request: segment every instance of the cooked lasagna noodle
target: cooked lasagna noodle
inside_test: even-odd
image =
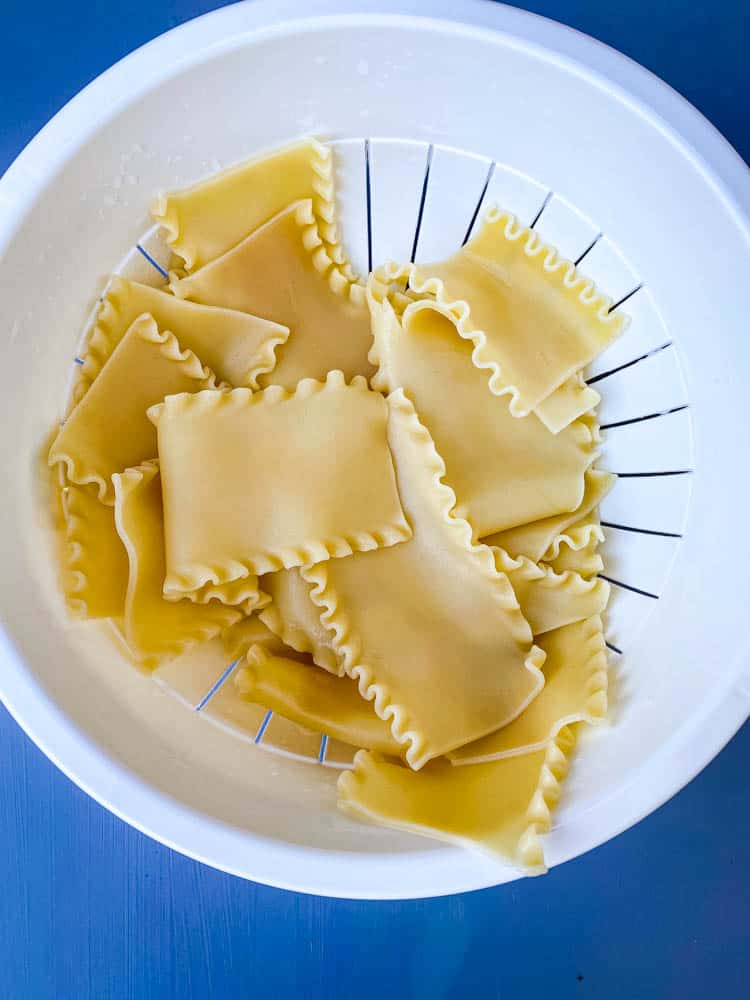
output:
[[[481,228],[455,255],[439,263],[408,267],[410,287],[416,292],[430,294],[455,315],[462,336],[472,343],[475,363],[486,372],[492,392],[508,398],[513,416],[526,416],[534,410],[553,432],[557,431],[581,413],[580,396],[592,401],[584,384],[575,376],[622,332],[627,322],[621,313],[611,311],[612,300],[596,291],[592,282],[578,272],[573,264],[560,257],[555,249],[543,243],[535,231],[520,224],[512,214],[493,207],[487,215]]]
[[[158,198],[153,213],[174,260],[161,288],[112,275],[85,333],[63,420],[48,451],[59,493],[63,589],[69,610],[87,628],[109,619],[133,663],[192,705],[249,741],[340,768],[338,803],[351,816],[477,849],[528,874],[546,870],[541,835],[549,830],[580,729],[604,722],[607,710],[606,608],[608,599],[598,507],[616,478],[597,467],[601,438],[596,411],[600,394],[585,381],[585,367],[626,328],[627,319],[585,276],[506,210],[492,207],[475,236],[446,260],[430,264],[382,262],[362,280],[351,270],[336,218],[335,163],[330,147],[305,138]]]
[[[304,379],[292,394],[276,388],[253,394],[245,389],[173,395],[149,411],[158,429],[158,446],[164,494],[167,565],[164,592],[180,596],[210,583],[223,585],[253,573],[264,573],[398,543],[412,535],[399,499],[386,430],[389,406],[383,396],[370,390],[360,376],[347,385],[341,372],[330,372],[325,383]],[[323,451],[331,452],[331,462],[320,461]]]

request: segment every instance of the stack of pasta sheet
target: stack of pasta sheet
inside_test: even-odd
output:
[[[386,264],[361,281],[347,263],[336,226],[331,151],[310,138],[160,198],[154,210],[174,254],[174,268],[162,289],[113,277],[106,289],[74,386],[70,410],[50,449],[49,464],[58,467],[66,543],[65,587],[70,608],[78,617],[112,619],[136,664],[152,670],[208,642],[242,660],[228,684],[235,696],[360,750],[339,781],[339,804],[352,815],[489,850],[533,873],[544,869],[541,845],[580,724],[602,721],[607,711],[607,668],[601,618],[609,596],[598,548],[603,538],[596,509],[614,478],[595,467],[600,439],[595,410],[600,397],[583,380],[583,369],[622,331],[625,320],[577,269],[505,212],[492,208],[474,237],[448,259],[432,265]]]

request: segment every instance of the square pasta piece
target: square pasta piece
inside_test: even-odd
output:
[[[338,781],[338,805],[347,814],[393,828],[416,833],[479,851],[521,869],[524,874],[540,874],[546,871],[540,835],[549,831],[551,824],[551,811],[559,800],[563,780],[569,769],[569,757],[575,744],[575,732],[567,726],[542,750],[486,763],[457,768],[444,760],[431,761],[419,774],[368,751],[360,750],[354,758],[354,770],[342,773]]]
[[[454,765],[479,763],[542,750],[555,739],[564,727],[577,723],[602,724],[607,715],[607,658],[601,617],[596,616],[547,633],[539,639],[539,644],[546,654],[544,665],[545,687],[528,709],[511,724],[480,740],[451,752],[448,756]]]
[[[69,608],[78,618],[120,618],[124,613],[128,576],[128,561],[126,551],[116,529],[113,508],[100,502],[95,487],[66,484],[62,490],[62,503],[64,518],[67,558],[64,575],[64,587]]]
[[[612,487],[616,479],[616,475],[597,469],[587,469],[584,478],[584,494],[580,504],[575,510],[540,520],[530,522],[483,537],[482,541],[486,544],[502,548],[512,557],[525,556],[535,562],[552,560],[558,555],[559,541],[566,531],[596,508]]]
[[[193,644],[219,635],[223,630],[241,620],[261,599],[256,580],[254,597],[248,599],[242,608],[229,606],[216,600],[201,604],[190,601],[166,601],[162,593],[165,569],[163,509],[158,463],[152,461],[113,476],[115,496],[115,519],[118,532],[127,552],[129,563],[129,575],[123,631],[129,649],[144,666],[153,668],[165,660],[176,656]]]
[[[374,275],[368,283],[368,301],[371,310],[374,344],[370,357],[379,364],[372,386],[386,392],[403,387],[435,441],[436,448],[446,464],[446,479],[458,497],[461,515],[469,521],[477,538],[530,521],[570,512],[579,507],[584,493],[584,476],[597,454],[598,434],[590,418],[575,421],[555,436],[532,414],[523,418],[511,416],[507,399],[491,393],[485,373],[473,363],[472,344],[459,335],[455,317],[432,300],[389,299],[386,286]],[[400,316],[397,311],[400,305],[406,305]]]
[[[276,347],[285,342],[289,334],[288,328],[247,313],[184,301],[165,291],[114,276],[108,286],[87,345],[82,365],[78,367],[72,396],[74,404],[80,401],[134,321],[144,313],[151,314],[160,330],[169,330],[176,338],[182,348],[194,352],[215,374],[217,378],[233,386],[247,386],[257,388],[257,376],[274,368]]]
[[[313,665],[270,653],[258,644],[248,651],[246,662],[234,676],[235,689],[242,698],[261,705],[308,729],[331,736],[354,747],[372,749],[398,757],[403,749],[393,736],[389,724],[378,717],[370,703],[361,697],[356,681],[345,677],[337,677]]]
[[[167,230],[167,242],[174,252],[184,260],[187,270],[192,271],[217,258],[238,244],[246,236],[295,201],[309,198],[316,216],[327,230],[331,228],[335,219],[333,158],[330,148],[310,137],[271,152],[258,155],[183,189],[162,194],[152,209],[153,218]]]
[[[115,502],[111,475],[155,457],[157,441],[155,429],[145,413],[147,409],[171,393],[190,392],[217,387],[215,376],[191,351],[184,351],[172,333],[160,330],[151,316],[143,315],[135,320],[103,367],[98,377],[65,421],[51,447],[48,459],[50,466],[64,462],[69,480],[79,485],[95,483],[101,501],[111,506]]]
[[[401,506],[387,436],[388,403],[359,377],[347,385],[341,372],[331,372],[324,383],[304,379],[291,394],[276,386],[254,395],[248,389],[171,396],[149,412],[158,428],[158,446],[164,494],[167,565],[164,593],[176,597],[213,584],[223,585],[257,573],[265,573],[402,542],[412,535]]]
[[[394,738],[404,746],[407,763],[416,770],[433,758],[510,722],[536,697],[544,681],[539,668],[544,653],[532,644],[532,636],[506,575],[497,570],[492,550],[473,544],[470,525],[453,514],[455,495],[441,480],[446,470],[431,439],[402,389],[389,395],[388,438],[394,458],[400,496],[414,533],[410,541],[396,547],[302,568],[302,576],[313,585],[311,596],[323,611],[322,622],[334,635],[334,648],[348,676],[358,680],[361,695],[372,701],[379,718],[389,719]]]
[[[446,261],[411,268],[409,283],[416,293],[429,293],[455,314],[460,334],[473,343],[475,364],[486,370],[492,393],[510,396],[510,412],[515,416],[526,416],[559,389],[562,395],[537,411],[541,419],[551,418],[553,429],[559,429],[581,412],[579,395],[587,388],[568,382],[624,331],[628,319],[618,312],[610,312],[611,300],[596,290],[593,283],[511,214],[493,207],[476,235]],[[565,414],[565,399],[571,403],[569,413]]]
[[[298,568],[288,569],[265,575],[263,581],[264,592],[271,598],[271,602],[258,616],[266,626],[288,646],[301,653],[309,653],[317,665],[340,676],[343,672],[333,649],[332,635],[320,620],[321,610],[310,597],[311,585],[304,580]]]
[[[261,385],[280,385],[290,390],[304,377],[323,379],[330,370],[342,370],[348,378],[358,374],[369,376],[373,370],[367,357],[372,341],[364,287],[352,281],[346,269],[333,259],[331,247],[322,240],[311,202],[307,200],[292,204],[221,257],[179,281],[173,278],[171,286],[175,296],[259,315],[291,329],[289,339],[277,352],[277,363],[274,370],[260,379]]]

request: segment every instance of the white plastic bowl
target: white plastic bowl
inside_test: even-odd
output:
[[[267,754],[206,722],[120,662],[109,646],[67,620],[54,578],[38,484],[38,458],[59,412],[83,320],[108,274],[148,228],[147,207],[156,190],[185,183],[264,148],[310,131],[342,139],[342,216],[355,260],[367,261],[362,171],[356,166],[370,137],[373,257],[410,253],[428,159],[432,175],[420,222],[419,256],[427,257],[462,237],[493,160],[492,194],[532,221],[572,257],[603,233],[583,264],[617,298],[632,291],[633,335],[599,363],[600,374],[649,352],[649,358],[601,380],[604,421],[612,423],[604,464],[617,472],[686,472],[677,476],[630,475],[619,482],[604,519],[671,535],[610,530],[608,574],[659,599],[616,586],[609,638],[624,653],[615,664],[614,727],[584,741],[546,849],[550,865],[574,857],[620,832],[665,801],[713,757],[747,717],[750,699],[744,570],[748,563],[746,405],[750,360],[746,328],[750,193],[747,169],[726,143],[689,105],[651,75],[602,45],[553,23],[494,4],[444,0],[422,3],[317,1],[239,4],[191,22],[133,53],[86,88],[43,129],[0,181],[0,306],[5,384],[0,405],[0,463],[6,484],[2,536],[0,688],[7,707],[36,743],[77,783],[116,814],[168,845],[228,872],[284,887],[342,897],[417,897],[474,889],[515,877],[480,858],[421,839],[356,824],[335,810],[335,771]],[[689,410],[632,422],[689,403]]]

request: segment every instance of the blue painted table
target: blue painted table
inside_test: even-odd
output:
[[[545,877],[478,893],[433,901],[374,904],[317,899],[261,887],[225,876],[160,847],[106,812],[59,774],[0,708],[0,999],[5,1000],[132,1000],[293,996],[359,998],[523,997],[588,998],[738,998],[748,996],[750,976],[748,877],[750,873],[749,727],[681,794],[635,829]],[[25,2],[6,0],[0,7],[0,172],[66,99],[124,54],[175,24],[220,5],[209,0]],[[718,126],[746,159],[750,158],[750,62],[747,58],[750,12],[747,0],[637,0],[615,4],[593,0],[536,0],[522,6],[573,25],[621,49],[675,86]]]

